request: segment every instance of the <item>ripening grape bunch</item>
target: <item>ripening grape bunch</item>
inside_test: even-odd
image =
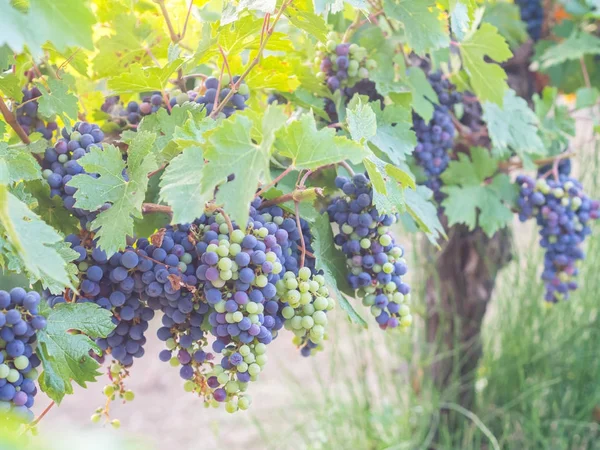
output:
[[[39,106],[37,100],[42,95],[39,89],[35,86],[30,89],[27,86],[22,89],[23,96],[21,104],[16,104],[15,109],[17,121],[27,135],[36,132],[41,133],[44,139],[51,139],[54,133],[59,127],[53,118],[42,117],[39,113],[38,108]]]
[[[28,292],[21,288],[15,288],[8,292],[0,289],[0,428],[2,420],[9,412],[24,422],[31,422],[33,418],[32,408],[37,391],[35,384],[38,374],[37,368],[40,364],[40,360],[36,354],[37,332],[46,328],[46,319],[37,313],[41,295],[34,291]]]
[[[369,78],[369,71],[377,69],[377,63],[373,60],[367,58],[367,50],[363,47],[357,45],[343,42],[338,33],[332,32],[328,34],[328,40],[326,44],[320,43],[317,46],[317,54],[315,60],[318,70],[316,77],[327,84],[328,88],[333,92],[346,87],[352,87],[358,82]]]
[[[231,84],[239,82],[240,76],[238,75],[231,77],[227,74],[223,73],[221,77],[221,88],[218,92],[219,80],[215,77],[210,77],[205,79],[201,88],[195,97],[194,101],[205,106],[207,115],[210,115],[217,104],[217,105],[224,100],[231,90]],[[248,85],[242,81],[237,92],[232,96],[222,111],[225,117],[230,117],[234,112],[243,110],[247,107],[246,103],[249,98],[250,91]],[[218,103],[217,100],[217,91],[218,93]]]
[[[74,207],[75,201],[73,196],[77,189],[66,185],[74,176],[85,172],[78,160],[95,148],[101,149],[104,134],[98,125],[85,122],[77,122],[70,133],[64,127],[61,133],[62,137],[56,141],[55,145],[46,149],[42,163],[43,177],[49,185],[51,198],[57,196],[61,198],[66,209],[79,219],[83,228],[95,218],[96,212],[90,212]],[[108,208],[108,203],[101,210]],[[95,177],[95,173],[89,175]]]
[[[434,104],[434,112],[432,118],[428,123],[415,112],[413,112],[413,127],[418,141],[414,151],[414,156],[417,163],[423,170],[426,178],[424,184],[434,192],[434,198],[438,203],[445,197],[441,190],[442,184],[440,176],[448,166],[450,159],[450,151],[454,145],[455,128],[452,119],[451,112],[454,105],[461,102],[462,95],[454,90],[454,86],[448,80],[443,78],[441,71],[428,74],[428,80],[439,98],[439,104]]]
[[[552,174],[548,179],[540,177],[535,180],[531,177],[519,174],[516,181],[520,188],[518,203],[519,219],[523,222],[534,216],[539,227],[541,247],[545,249],[543,278],[546,288],[545,300],[555,302],[568,299],[570,292],[577,289],[578,261],[583,260],[585,255],[581,247],[586,237],[591,234],[590,221],[600,218],[600,202],[591,199],[584,193],[582,185],[568,175],[570,164],[566,163],[559,171],[558,179],[554,179]]]
[[[396,215],[380,214],[373,204],[373,188],[370,180],[364,174],[357,174],[350,179],[343,177],[336,177],[335,184],[344,194],[333,199],[327,209],[331,221],[338,225],[339,231],[334,237],[335,244],[341,248],[347,259],[348,279],[351,288],[356,291],[357,297],[362,299],[364,305],[369,307],[381,329],[407,327],[413,322],[408,304],[410,300],[410,286],[401,279],[408,271],[402,247],[398,246],[389,232],[389,227],[397,221]]]
[[[541,0],[516,0],[515,3],[519,6],[520,10],[521,20],[526,23],[528,33],[533,40],[536,41],[540,39],[544,20],[544,12],[543,5]]]

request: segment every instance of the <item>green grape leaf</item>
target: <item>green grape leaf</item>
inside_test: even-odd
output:
[[[440,237],[447,237],[443,227],[439,220],[437,207],[432,200],[433,194],[431,190],[424,186],[418,185],[415,190],[411,189],[406,189],[403,191],[406,204],[406,209],[409,217],[421,231],[425,233],[431,243],[435,245]]]
[[[326,42],[328,29],[325,20],[319,15],[315,14],[312,1],[302,0],[292,2],[285,10],[284,14],[295,27],[304,31],[310,36],[312,36],[322,42]]]
[[[512,184],[509,177],[505,174],[497,174],[498,160],[491,156],[489,150],[479,147],[472,147],[471,152],[471,158],[462,152],[458,156],[459,160],[450,162],[449,166],[442,174],[442,179],[445,185],[441,190],[448,196],[442,203],[448,218],[449,226],[460,223],[465,224],[472,231],[478,224],[487,235],[491,236],[500,229],[508,225],[513,217],[510,206],[514,200],[516,192],[516,186]]]
[[[206,141],[206,136],[207,132],[215,128],[218,122],[209,117],[202,117],[205,110],[196,114],[191,111],[183,110],[187,112],[188,119],[182,127],[176,125],[171,139],[182,149],[183,149],[189,146],[202,146]]]
[[[439,100],[437,95],[430,84],[424,71],[419,68],[412,68],[407,71],[408,76],[407,82],[412,94],[412,106],[415,112],[427,122],[428,122],[432,119],[434,110],[434,103],[438,104]]]
[[[556,45],[549,46],[541,55],[539,59],[540,63],[542,69],[547,69],[553,66],[561,64],[568,61],[578,60],[587,55],[600,55],[600,38],[585,32],[576,29],[568,38]]]
[[[459,41],[463,40],[469,31],[476,6],[477,6],[475,0],[448,0],[448,8],[450,15],[450,23],[452,31]]]
[[[483,22],[488,23],[497,28],[499,32],[507,41],[511,48],[516,48],[526,42],[528,38],[526,23],[521,20],[519,7],[515,4],[503,2],[498,2],[491,4],[487,4],[483,18]]]
[[[59,405],[65,395],[73,393],[72,381],[85,388],[87,382],[94,382],[101,375],[99,363],[89,355],[90,350],[100,355],[101,351],[93,339],[107,337],[116,326],[112,322],[112,313],[93,303],[66,303],[57,305],[51,309],[46,307],[43,313],[47,319],[47,327],[37,333],[38,345],[38,354],[43,365],[43,371],[39,378],[40,388]]]
[[[21,80],[15,75],[11,73],[0,76],[0,89],[4,94],[5,96],[18,102],[20,102],[23,96],[21,89]]]
[[[429,51],[449,46],[449,37],[445,21],[440,20],[440,12],[437,8],[434,0],[392,0],[384,3],[384,10],[387,16],[401,22],[404,28],[407,43],[418,55],[423,55]]]
[[[152,91],[163,91],[173,73],[182,66],[184,61],[181,59],[177,59],[161,68],[157,67],[144,68],[139,64],[135,64],[131,66],[129,71],[122,73],[118,76],[109,79],[108,86],[115,94],[138,93]]]
[[[586,108],[594,106],[597,102],[600,95],[600,90],[595,87],[588,88],[583,86],[582,88],[578,89],[576,93],[576,108],[579,109]]]
[[[253,123],[250,118],[242,115],[234,115],[231,119],[222,122],[212,133],[208,139],[209,145],[205,147],[204,157],[208,162],[202,171],[201,184],[201,192],[212,192],[216,186],[220,184],[216,199],[218,204],[222,204],[231,218],[239,224],[246,224],[248,217],[250,203],[254,197],[259,181],[269,181],[269,161],[271,148],[256,144],[252,141],[251,132]],[[232,181],[222,184],[231,173],[235,176]]]
[[[363,103],[361,99],[355,102],[352,102],[348,105],[346,117],[349,131],[353,140],[359,142],[363,140],[363,139],[368,140],[377,134],[377,120],[374,111],[368,103]],[[357,99],[356,95],[354,98]]]
[[[34,209],[47,224],[65,234],[78,233],[78,221],[64,206],[62,199],[58,196],[50,197],[50,188],[46,181],[37,180],[25,183],[26,189],[36,200],[37,205]]]
[[[356,311],[345,296],[346,293],[349,297],[355,296],[346,279],[347,269],[346,258],[342,252],[335,247],[331,227],[327,213],[317,217],[311,225],[311,232],[313,236],[312,246],[315,257],[315,269],[322,270],[327,284],[333,291],[340,306],[347,314],[351,321],[366,328],[367,323]]]
[[[558,89],[555,87],[547,87],[543,89],[542,96],[536,94],[532,97],[535,107],[535,111],[541,123],[540,133],[544,144],[545,152],[550,155],[556,155],[563,151],[568,145],[571,138],[575,136],[576,131],[575,126],[575,119],[569,111],[568,107],[564,105],[559,97]]]
[[[78,100],[76,96],[69,93],[69,87],[64,81],[52,78],[47,79],[49,90],[43,84],[38,83],[38,87],[43,95],[38,99],[39,113],[44,116],[49,117],[57,114],[65,124],[71,124],[69,119],[76,119],[78,110]]]
[[[126,167],[120,150],[112,145],[105,145],[103,149],[93,149],[78,161],[87,173],[74,176],[67,185],[78,189],[74,195],[76,200],[75,207],[91,211],[99,210],[106,202],[111,203],[111,207],[99,213],[90,226],[95,230],[98,244],[109,256],[126,247],[126,236],[133,236],[134,218],[140,218],[142,205],[148,184],[147,174],[158,168],[155,155],[151,152],[156,135],[148,132],[138,132],[130,143],[128,150],[128,161]],[[87,174],[98,174],[99,178],[95,179]],[[123,170],[127,169],[128,180],[123,175]]]
[[[213,190],[202,192],[201,185],[202,172],[204,165],[203,152],[201,148],[196,146],[192,146],[187,148],[169,163],[162,176],[160,186],[160,199],[170,205],[173,211],[173,223],[191,223],[204,212],[206,202],[212,199]]]
[[[193,126],[195,131],[193,139],[198,139],[198,129],[204,129],[208,122],[204,122],[200,125],[200,121],[205,118],[206,114],[202,106],[196,103],[185,102],[182,106],[177,105],[173,107],[170,114],[166,109],[161,108],[155,113],[144,117],[138,127],[138,131],[145,131],[154,133],[158,136],[155,141],[153,151],[157,156],[159,163],[167,162],[179,154],[181,150],[177,143],[181,140],[186,140],[189,136],[188,131],[192,130],[192,125],[187,121],[192,120],[198,125]],[[178,135],[174,136],[177,131]],[[185,127],[189,125],[189,129]]]
[[[9,147],[6,142],[0,142],[0,184],[10,185],[19,181],[27,181],[41,179],[42,175],[40,166],[31,153],[26,150],[19,147]]]
[[[380,213],[395,213],[404,212],[406,208],[403,191],[397,181],[393,180],[386,172],[386,163],[373,155],[362,160],[373,186],[373,204]]]
[[[545,147],[538,133],[539,121],[537,116],[529,107],[526,101],[517,95],[512,89],[508,89],[505,93],[502,106],[488,101],[483,103],[483,119],[487,125],[488,130],[493,146],[494,155],[501,157],[508,157],[513,151],[522,158],[527,154],[545,154]]]
[[[16,53],[23,53],[25,46],[35,55],[41,55],[41,48],[46,41],[50,41],[60,50],[70,46],[84,47],[88,49],[93,49],[92,32],[92,26],[95,22],[94,16],[90,10],[88,1],[74,0],[30,0],[28,10],[24,13],[13,7],[10,0],[0,0],[0,9],[3,13],[0,17],[0,45],[7,44]]]
[[[513,55],[504,39],[498,32],[497,29],[488,23],[483,23],[481,27],[460,44],[463,67],[470,79],[471,86],[481,102],[489,101],[501,105],[505,90],[508,89],[506,72],[497,64],[507,60]],[[486,56],[494,60],[494,63],[489,63],[484,60]]]
[[[68,274],[65,268],[66,262],[56,250],[54,246],[63,241],[62,237],[52,228],[45,223],[22,202],[7,190],[6,186],[0,184],[0,238],[8,243],[19,258],[22,269],[27,273],[32,284],[40,280],[47,283],[56,283],[64,287],[67,286],[72,287]]]
[[[377,127],[376,134],[369,139],[370,143],[386,154],[390,161],[397,165],[402,164],[405,160],[407,155],[411,155],[417,143],[415,134],[412,128],[412,115],[409,108],[398,105],[389,105],[382,109],[382,105],[378,102],[370,103],[376,117]]]
[[[364,147],[344,137],[336,136],[335,131],[330,128],[317,129],[313,114],[304,114],[300,119],[281,129],[276,134],[275,147],[282,156],[289,157],[292,161],[292,165],[299,169],[308,169],[313,170],[328,164],[333,164],[345,160],[349,160],[358,164],[366,154]]]

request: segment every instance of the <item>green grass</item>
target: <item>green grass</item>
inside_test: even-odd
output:
[[[315,365],[316,384],[295,379],[296,403],[282,413],[290,427],[261,430],[268,448],[277,449],[486,449],[600,449],[600,237],[597,228],[586,244],[586,259],[581,265],[580,288],[569,301],[550,306],[543,301],[543,286],[539,278],[543,256],[538,246],[537,232],[530,228],[521,229],[514,261],[500,274],[483,326],[484,355],[474,376],[477,390],[475,411],[467,411],[452,402],[451,392],[438,392],[427,375],[433,357],[454,357],[453,354],[433,355],[424,338],[422,324],[417,323],[408,335],[381,333],[375,327],[364,333],[345,332],[341,334],[347,342],[338,342],[329,352],[331,360],[327,371]],[[598,161],[585,161],[587,171],[584,178],[590,192],[599,194],[597,185]],[[445,410],[452,410],[454,419],[450,427],[446,420]],[[423,267],[416,260],[411,267]]]

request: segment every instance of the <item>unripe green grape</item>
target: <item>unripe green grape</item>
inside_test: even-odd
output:
[[[390,235],[386,234],[380,236],[379,241],[380,244],[385,247],[391,244],[392,243],[392,239]]]
[[[38,370],[35,368],[31,369],[26,375],[25,373],[25,378],[33,380],[35,380],[38,378],[39,374]]]
[[[325,310],[326,309],[328,305],[328,301],[326,297],[319,297],[321,296],[317,297],[313,303],[315,309],[319,311]]]
[[[298,330],[302,328],[302,317],[300,316],[294,316],[290,321],[290,322],[292,329],[294,329]]]
[[[183,262],[179,262],[177,266],[179,271],[183,273],[185,273],[187,269],[187,264]]]
[[[328,310],[333,310],[335,307],[335,300],[331,297],[329,297],[328,300]]]
[[[221,300],[222,301],[217,302],[214,306],[215,311],[219,313],[224,313],[226,312],[225,305],[225,301]]]
[[[218,253],[218,246],[215,244],[209,244],[206,251],[209,252],[214,252]]]
[[[412,323],[412,315],[409,314],[409,315],[402,317],[400,321],[400,325],[403,327],[407,327],[411,325]]]
[[[318,324],[314,326],[311,331],[311,334],[313,334],[316,336],[324,336],[325,332],[325,329],[323,325]]]
[[[186,380],[184,384],[184,391],[187,392],[193,392],[195,388],[195,384],[194,382],[190,380]]]
[[[274,262],[273,264],[272,273],[277,275],[278,274],[283,270],[283,266],[278,262]]]
[[[116,419],[114,419],[110,422],[112,427],[116,429],[119,429],[121,425],[120,420]]]
[[[362,249],[366,249],[370,248],[371,244],[371,242],[369,239],[365,238],[360,241],[360,245]]]
[[[232,313],[227,312],[225,316],[225,319],[228,324],[233,323],[233,318]]]
[[[243,317],[243,313],[241,311],[237,311],[232,314],[233,321],[237,323],[241,321],[242,321]]]
[[[405,299],[405,297],[402,293],[398,292],[395,292],[393,295],[392,300],[396,303],[400,303],[398,304],[404,303]]]
[[[328,322],[327,316],[325,312],[323,311],[317,311],[313,313],[312,317],[314,321],[315,324],[325,326]]]
[[[309,292],[305,292],[300,295],[300,299],[299,303],[302,305],[307,305],[311,303],[313,298],[313,297]]]
[[[173,338],[169,338],[165,343],[165,345],[168,350],[172,350],[176,348],[177,346],[177,344]]]
[[[312,274],[310,269],[307,267],[301,267],[303,268],[299,269],[298,277],[302,280],[304,281],[308,281],[310,278]]]
[[[299,291],[295,290],[289,290],[284,298],[292,305],[297,305],[301,298],[301,295]]]
[[[14,364],[17,370],[24,370],[29,364],[29,360],[26,356],[22,355],[14,359]]]
[[[231,241],[234,243],[241,244],[245,236],[245,234],[242,230],[236,229],[238,230],[234,230],[231,234]]]
[[[180,364],[178,359],[176,358],[178,357],[172,357],[169,361],[170,366],[173,367],[178,367]]]
[[[327,297],[329,294],[328,288],[326,286],[322,286],[318,291],[318,294],[323,297]]]
[[[259,275],[255,278],[254,283],[257,287],[263,288],[268,284],[268,280],[267,276],[263,275]]]
[[[99,423],[101,419],[101,415],[96,413],[91,416],[91,422],[94,423]]]
[[[344,223],[341,228],[341,231],[345,234],[350,234],[352,233],[354,229],[349,225],[345,223]]]
[[[225,410],[229,413],[234,413],[238,411],[238,404],[232,401],[228,401],[225,405]]]
[[[371,59],[368,59],[365,64],[367,69],[372,70],[376,69],[378,65],[376,61]]]
[[[246,372],[248,369],[248,364],[244,361],[239,364],[238,363],[237,370],[239,372]]]
[[[246,309],[246,311],[250,314],[256,314],[258,311],[258,304],[257,304],[253,302],[250,302],[245,305]]]
[[[77,131],[73,131],[70,135],[70,140],[79,141],[81,137],[81,133],[80,133]]]
[[[382,310],[376,306],[374,304],[370,309],[371,313],[374,317],[378,317],[381,313]]]
[[[88,263],[84,261],[84,262],[79,263],[78,268],[80,272],[86,272],[89,267]]]
[[[255,363],[249,365],[248,373],[252,376],[257,376],[261,371],[261,369],[259,365]]]
[[[290,290],[294,290],[298,288],[298,283],[296,279],[294,278],[287,278],[289,279],[285,280],[286,288]]]
[[[301,293],[305,293],[309,291],[310,289],[310,283],[306,282],[307,281],[302,281],[301,283],[300,281],[298,288]]]
[[[391,274],[394,270],[394,265],[388,262],[382,266],[383,272],[387,274]]]
[[[314,305],[309,303],[310,304],[307,304],[302,307],[302,311],[304,315],[308,315],[312,316],[315,311],[315,309]]]
[[[113,395],[115,391],[115,389],[113,385],[108,385],[104,387],[103,392],[105,396],[109,397]]]
[[[241,346],[238,351],[242,356],[245,356],[251,353],[251,350],[249,346],[245,344]]]
[[[260,365],[261,367],[265,365],[266,365],[268,359],[266,354],[256,355],[256,363]]]
[[[277,255],[273,252],[269,251],[271,252],[267,252],[265,256],[266,256],[266,261],[272,262],[272,263],[277,261]]]
[[[255,354],[259,355],[262,354],[266,353],[267,348],[265,344],[263,343],[257,343],[254,348]]]
[[[234,257],[242,251],[241,246],[237,243],[232,243],[229,248],[229,255],[234,256]]]
[[[358,70],[358,76],[363,79],[368,79],[369,77],[369,71],[365,68],[363,67]]]
[[[251,401],[249,397],[245,396],[239,399],[238,404],[240,410],[247,410],[249,407],[251,403]]]
[[[19,378],[19,371],[15,369],[10,369],[8,375],[7,374],[6,379],[9,383],[13,383],[16,382]]]
[[[229,380],[229,377],[227,373],[223,372],[217,376],[217,381],[222,385],[226,384]]]
[[[326,48],[328,50],[326,51],[333,52],[337,46],[337,42],[333,40],[328,40],[326,44]]]
[[[233,394],[239,391],[239,386],[237,382],[233,380],[230,381],[229,380],[225,386],[225,389],[227,393]]]
[[[232,263],[231,259],[230,259],[226,257],[220,259],[217,265],[220,270],[223,271],[231,270],[232,264]],[[227,254],[230,252],[227,248]]]
[[[325,285],[325,278],[321,275],[316,275],[315,277],[314,275],[314,280],[321,286]]]
[[[318,282],[314,280],[312,280],[309,282],[310,286],[310,291],[314,293],[316,293],[318,290],[320,286]]]
[[[306,331],[302,326],[301,328],[292,330],[293,334],[294,332],[295,337],[300,338],[301,341],[305,336],[306,332]]]
[[[134,400],[135,396],[134,392],[130,390],[129,390],[124,393],[124,399],[129,402]]]
[[[229,74],[225,73],[222,74],[221,82],[221,86],[229,85],[231,81]]]
[[[44,179],[47,179],[51,174],[52,176],[53,172],[51,169],[44,169],[42,173]]]
[[[244,362],[248,364],[249,365],[255,362],[255,356],[252,352],[244,357]]]
[[[287,306],[283,308],[282,312],[282,316],[287,320],[291,319],[295,314],[294,308],[290,307],[291,306]]]
[[[308,330],[314,326],[314,321],[312,317],[310,316],[303,316],[301,322],[303,328]]]
[[[248,316],[248,317],[251,323],[255,324],[259,323],[259,319],[258,314],[252,314]]]
[[[410,314],[410,307],[404,304],[400,306],[399,310],[399,314],[402,316],[406,316]]]

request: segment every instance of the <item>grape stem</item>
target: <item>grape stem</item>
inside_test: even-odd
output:
[[[342,161],[338,163],[341,166],[349,173],[349,175],[353,177],[355,174],[355,172],[354,171],[346,161]]]
[[[36,419],[30,424],[28,428],[31,428],[36,426],[56,404],[53,400]]]
[[[148,172],[147,178],[150,178],[158,173],[164,169],[168,165],[166,164],[167,163],[163,164],[157,169],[156,170],[149,173]]]
[[[285,10],[294,0],[284,0],[284,1],[277,14],[271,26],[269,26],[270,15],[268,13],[265,17],[261,34],[261,42],[256,55],[252,60],[236,82],[231,84],[231,90],[223,100],[220,105],[213,110],[210,117],[214,118],[218,116],[221,111],[233,96],[238,91],[241,84],[255,66],[259,64],[263,52],[272,34],[277,23]]]
[[[358,12],[356,17],[352,24],[348,28],[344,34],[342,39],[342,43],[347,43],[350,39],[354,32],[364,25],[373,21],[377,17],[385,13],[383,10],[380,10],[368,15],[365,19],[361,20],[362,15],[360,11]]]
[[[290,166],[286,169],[278,176],[272,181],[270,183],[263,187],[256,193],[255,198],[260,196],[261,195],[284,178],[285,176],[291,172],[294,168],[293,166]]]
[[[533,161],[536,166],[543,166],[549,164],[555,163],[555,161],[558,161],[571,158],[575,156],[577,152],[565,152],[554,156],[540,159]],[[523,162],[519,160],[520,161],[509,162],[511,161],[504,162],[499,164],[500,169],[508,170],[519,169],[523,168]]]
[[[230,218],[223,208],[218,207],[214,210],[222,214],[224,218],[228,228],[230,235],[231,236],[234,230],[232,222]]]
[[[585,84],[588,89],[591,89],[592,87],[588,70],[584,59],[582,55],[579,59],[584,80]]]
[[[227,70],[227,71],[231,81],[233,78],[228,61],[227,57],[221,45],[219,45],[219,50],[221,53],[223,57],[223,61],[224,65]]]
[[[299,233],[301,245],[300,264],[300,268],[303,268],[305,260],[306,254],[306,248],[304,236],[303,234],[300,220],[299,203],[297,200],[294,201],[295,205],[296,225]]]
[[[170,206],[151,203],[144,203],[142,206],[142,214],[162,213],[167,214],[172,217],[173,213],[172,209]]]
[[[183,28],[179,36],[179,40],[182,41],[185,36],[187,30],[187,26],[189,21],[189,18],[191,14],[191,10],[193,5],[193,0],[190,0],[189,4],[188,9],[184,23]]]
[[[218,109],[219,103],[219,98],[222,86],[222,77],[224,72],[225,66],[225,59],[222,66],[219,77],[218,84],[213,105],[213,111],[217,109]]]
[[[11,126],[23,143],[27,145],[31,144],[29,137],[18,122],[14,114],[10,111],[3,98],[0,97],[0,111],[6,123],[7,123]],[[33,154],[38,163],[42,164],[42,157],[38,154]]]

